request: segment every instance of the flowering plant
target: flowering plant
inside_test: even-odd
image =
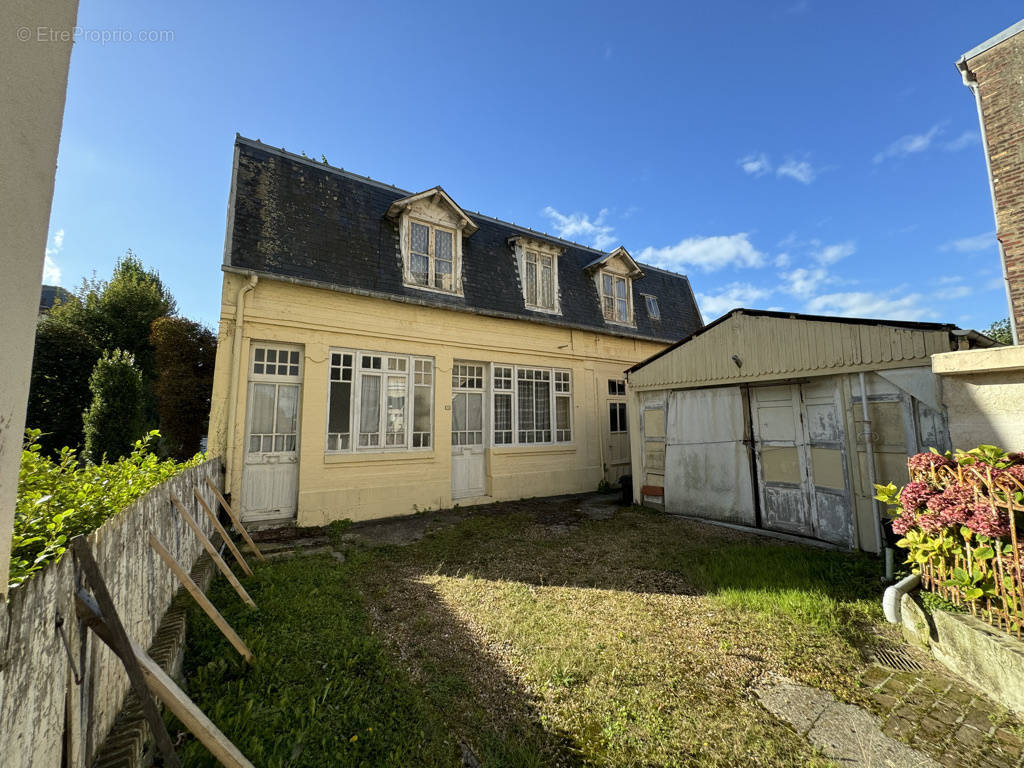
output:
[[[894,533],[902,536],[897,545],[907,550],[907,563],[921,576],[925,586],[957,604],[965,604],[992,623],[1020,635],[1024,619],[1024,571],[1017,533],[1024,504],[1024,454],[1008,453],[988,444],[968,451],[922,453],[908,458],[909,482],[900,489],[894,484],[876,485],[876,497],[896,511],[891,523]]]

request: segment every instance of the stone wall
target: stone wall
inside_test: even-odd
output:
[[[932,371],[941,376],[943,403],[946,407],[951,440],[954,447],[966,450],[981,444],[994,444],[1010,452],[1024,451],[1024,378],[1024,345],[936,354],[932,358]]]
[[[91,764],[124,703],[130,685],[120,660],[76,619],[74,600],[77,575],[72,556],[66,556],[11,592],[7,604],[0,604],[0,760],[6,768],[60,768],[64,751],[68,768],[82,768]],[[173,491],[209,537],[214,528],[193,497],[196,487],[212,510],[217,500],[204,482],[208,478],[222,488],[222,464],[215,458],[179,474],[148,493],[87,537],[127,632],[140,645],[148,649],[180,583],[147,543],[150,532],[160,539],[179,563],[189,571],[202,552],[201,544],[169,500]],[[58,616],[64,618],[63,630],[82,683],[78,684],[56,624]]]

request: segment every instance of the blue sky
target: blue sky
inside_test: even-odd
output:
[[[235,132],[415,191],[440,184],[464,207],[606,249],[622,244],[643,261],[689,275],[707,321],[736,306],[862,316],[943,321],[982,329],[1007,314],[974,99],[953,66],[961,54],[1019,20],[1020,3],[885,2],[543,3],[127,3],[81,0],[52,209],[46,278],[72,288],[94,271],[107,277],[117,256],[130,248],[164,276],[185,315],[217,326],[226,207]],[[142,31],[159,33],[157,42],[125,41]],[[103,43],[104,29],[120,39]]]

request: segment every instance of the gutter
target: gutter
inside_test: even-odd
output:
[[[1010,284],[1003,245],[998,236],[999,224],[987,133],[983,117],[981,97],[976,78],[969,68],[967,54],[956,62],[956,66],[962,77],[963,84],[971,90],[975,98],[977,113],[985,160],[986,170],[991,198],[1003,279],[1006,296],[1012,340],[1014,344],[1019,344],[1020,341],[1014,315],[1010,289]]]
[[[244,304],[246,295],[254,290],[259,278],[253,273],[247,282],[239,288],[236,297],[232,347],[232,363],[231,376],[228,399],[228,420],[225,451],[225,474],[229,485],[232,480],[234,457],[237,403],[237,394],[239,385],[243,336]]]

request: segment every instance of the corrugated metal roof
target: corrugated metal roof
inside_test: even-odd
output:
[[[637,389],[688,388],[832,374],[862,370],[875,370],[927,364],[930,355],[955,349],[954,325],[829,317],[737,309],[669,348],[629,369],[629,381]]]

